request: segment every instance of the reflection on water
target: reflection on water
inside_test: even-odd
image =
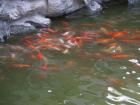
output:
[[[139,4],[136,4],[136,6],[133,6],[128,9],[125,7],[115,8],[115,7],[110,10],[106,9],[103,13],[96,17],[88,17],[80,16],[83,18],[81,19],[71,16],[69,17],[73,19],[64,19],[54,20],[55,22],[52,29],[42,29],[40,33],[36,35],[28,36],[22,36],[22,38],[13,39],[5,44],[0,44],[0,105],[140,105],[140,58],[139,52],[140,50],[140,33],[139,20],[140,14],[139,9]]]
[[[130,97],[124,95],[115,89],[111,87],[108,87],[108,91],[110,92],[108,93],[107,98],[108,99],[114,102],[119,103],[121,102],[121,103],[126,103],[126,104],[129,103],[129,104],[139,105],[140,104],[140,101],[137,100],[133,98],[130,98]],[[112,102],[111,103],[107,101],[106,102],[108,105],[116,105],[116,104],[112,104]],[[111,94],[111,93],[113,93]],[[113,94],[113,95],[112,95]],[[123,105],[124,105],[124,104]]]

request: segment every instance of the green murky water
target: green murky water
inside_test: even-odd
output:
[[[92,17],[88,17],[82,16],[82,18],[71,16],[67,19],[59,19],[55,21],[52,27],[57,30],[61,30],[62,32],[57,33],[59,38],[59,33],[71,32],[78,35],[81,32],[97,32],[101,34],[95,36],[95,40],[88,42],[81,47],[73,47],[66,55],[60,52],[55,50],[43,50],[43,54],[47,56],[48,62],[52,66],[47,70],[39,70],[38,65],[42,64],[44,61],[30,59],[30,51],[26,51],[26,47],[22,45],[21,40],[22,40],[21,36],[15,39],[13,38],[7,44],[1,44],[0,49],[0,105],[140,105],[140,36],[140,5],[138,4],[132,8],[128,9],[127,7],[114,7],[110,9],[106,9],[103,13],[97,16]],[[128,31],[128,35],[120,37],[115,37],[111,39],[111,41],[104,42],[106,38],[111,38],[107,36],[106,37],[105,33],[115,31],[119,32],[123,30]],[[28,64],[31,66],[25,65],[12,65],[15,64],[20,64]],[[114,45],[110,45],[114,43]]]

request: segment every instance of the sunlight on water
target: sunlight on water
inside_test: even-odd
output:
[[[108,87],[109,94],[108,92],[107,99],[108,99],[114,102],[120,102],[124,103],[127,102],[131,104],[138,105],[140,104],[140,101],[137,100],[124,95],[115,89],[111,87]],[[108,102],[105,102],[109,105],[116,105]],[[120,105],[124,105],[126,104],[122,104]],[[112,96],[112,94],[113,94],[113,95]]]

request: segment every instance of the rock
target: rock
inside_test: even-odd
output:
[[[1,4],[0,11],[0,19],[7,20],[15,20],[20,18],[28,14],[37,13],[38,13],[42,14],[46,12],[46,1],[44,0],[1,0],[0,3]]]
[[[11,0],[13,1],[9,0],[3,0],[5,1],[1,1],[2,7],[1,5],[0,12],[0,18],[6,20],[15,20],[20,18],[28,14],[30,14],[39,13],[40,15],[47,16],[58,16],[70,13],[78,9],[83,7],[84,3],[80,0]]]
[[[133,4],[140,1],[140,0],[128,0],[129,4]]]
[[[51,22],[50,19],[46,18],[46,16],[49,17],[53,17],[60,16],[71,13],[85,6],[87,6],[92,12],[93,13],[102,9],[102,5],[112,3],[125,3],[129,1],[129,3],[134,3],[140,0],[99,0],[0,0],[0,40],[1,38],[0,42],[2,42],[10,36],[10,34],[19,34],[29,32],[37,31],[37,27],[47,27],[49,26]]]
[[[89,9],[93,12],[99,11],[102,10],[102,5],[101,7],[102,0],[84,0],[85,2],[85,3]]]
[[[37,14],[33,14],[35,15],[29,15],[25,17],[15,21],[12,21],[10,24],[11,30],[11,34],[15,34],[13,35],[23,33],[29,32],[27,33],[32,32],[38,31],[36,29],[36,28],[41,27],[48,27],[50,25],[51,21],[49,18],[45,18],[44,16]]]
[[[8,22],[6,21],[0,21],[0,42],[4,42],[10,35],[10,26]]]
[[[84,6],[84,2],[83,4],[82,0],[51,0],[47,2],[47,8],[46,12],[47,14],[45,15],[49,16],[53,16],[51,17],[58,16],[59,16],[73,12],[83,7]]]
[[[84,5],[82,1],[80,0],[42,0],[5,0],[1,0],[0,3],[1,4],[0,11],[0,20],[2,20],[0,23],[0,29],[4,31],[0,32],[1,34],[0,42],[3,42],[5,36],[6,38],[11,34],[20,34],[29,32],[33,32],[37,30],[36,28],[39,27],[47,27],[49,26],[51,22],[50,19],[46,18],[46,16],[53,17],[59,16],[70,13],[77,10],[78,9],[83,7]]]
[[[30,15],[17,20],[11,21],[10,22],[6,21],[0,21],[0,42],[4,42],[6,39],[10,37],[10,35],[16,35],[20,34],[21,35],[27,33],[37,32],[37,28],[40,27],[48,27],[50,25],[51,21],[49,18],[45,18],[44,16],[36,14],[32,15],[30,17]]]

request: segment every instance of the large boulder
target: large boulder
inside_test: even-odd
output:
[[[46,17],[52,17],[61,16],[75,11],[83,7],[84,6],[84,2],[81,0],[0,0],[0,5],[1,3],[0,10],[0,30],[3,30],[1,33],[0,41],[4,41],[4,40],[6,36],[9,37],[9,34],[19,34],[23,33],[36,31],[37,28],[35,27],[47,27],[49,26],[51,22],[49,18]]]
[[[19,34],[28,32],[32,32],[37,30],[37,27],[47,27],[49,26],[51,22],[49,18],[46,17],[53,17],[60,16],[71,13],[85,6],[87,6],[91,12],[92,13],[102,10],[103,6],[107,4],[124,3],[128,2],[133,3],[139,1],[140,1],[140,0],[0,0],[0,41],[3,41],[12,34]]]
[[[82,0],[0,0],[1,7],[0,8],[0,19],[7,20],[15,20],[28,14],[32,14],[37,13],[42,15],[54,17],[54,16],[58,16],[72,12],[77,10],[83,7],[84,6],[84,2],[83,4]]]
[[[140,1],[140,0],[128,0],[129,4],[133,4]]]

